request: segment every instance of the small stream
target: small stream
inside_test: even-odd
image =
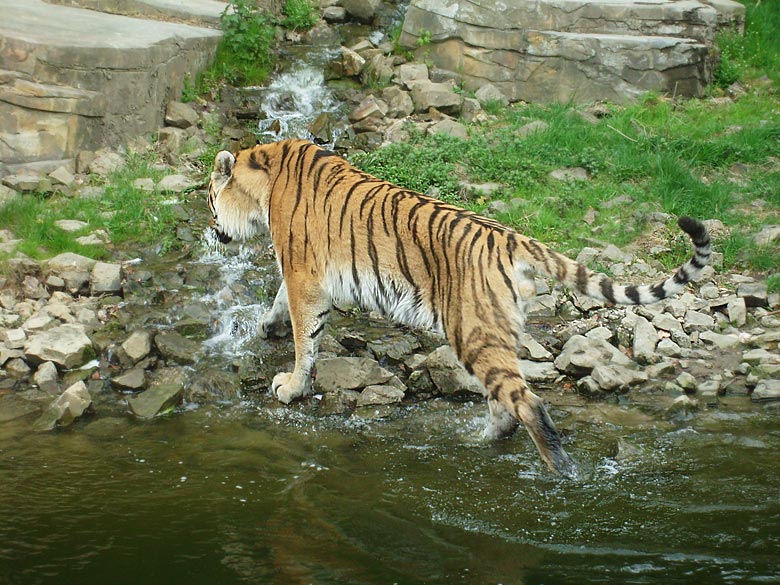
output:
[[[688,417],[669,417],[653,404],[658,396],[592,403],[554,388],[545,393],[581,474],[576,480],[560,480],[547,473],[525,433],[495,444],[478,439],[485,422],[485,404],[441,399],[345,416],[320,414],[314,399],[284,407],[262,390],[219,402],[188,402],[174,414],[147,421],[136,420],[118,407],[110,389],[95,398],[97,414],[59,432],[35,435],[26,419],[0,424],[0,585],[141,583],[225,585],[236,583],[322,584],[645,583],[780,583],[780,435],[777,406],[738,401]],[[205,273],[208,285],[190,295],[211,313],[200,360],[189,373],[195,380],[209,369],[227,371],[291,359],[291,342],[257,340],[258,320],[270,305],[279,279],[266,243],[261,241],[227,254],[206,242],[187,268]],[[322,81],[321,60],[294,63],[263,91],[269,119],[279,119],[282,135],[305,136],[305,127],[321,112],[340,108]],[[152,306],[131,307],[139,321],[161,322]],[[162,296],[179,309],[187,304],[174,291]],[[174,259],[153,269],[161,274],[183,260]]]

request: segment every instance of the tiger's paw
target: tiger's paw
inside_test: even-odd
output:
[[[291,383],[293,375],[289,372],[282,372],[275,376],[272,383],[272,390],[279,401],[285,404],[289,404],[294,399],[303,395],[305,390],[305,387],[301,385],[297,386]]]
[[[260,324],[258,332],[259,336],[264,339],[273,338],[281,338],[289,336],[291,332],[291,324],[287,321],[274,320],[268,317],[265,317]]]

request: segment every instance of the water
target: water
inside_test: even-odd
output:
[[[240,404],[198,408],[146,423],[123,416],[97,416],[61,433],[31,434],[27,423],[0,424],[0,583],[346,583],[735,583],[780,581],[780,502],[778,498],[780,434],[774,417],[759,407],[739,415],[705,417],[695,426],[660,430],[653,425],[625,426],[576,422],[576,415],[563,425],[582,476],[577,480],[558,480],[545,472],[525,434],[497,444],[483,444],[476,438],[484,421],[484,405],[438,401],[401,408],[394,416],[378,420],[321,416],[310,406],[278,407],[262,396]],[[616,441],[627,438],[637,449],[628,460],[615,459]]]

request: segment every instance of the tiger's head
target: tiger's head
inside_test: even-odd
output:
[[[234,240],[245,241],[257,234],[263,221],[264,214],[261,203],[266,190],[267,175],[252,168],[248,170],[242,162],[240,152],[237,157],[227,151],[220,151],[216,156],[209,184],[208,205],[211,216],[209,226],[220,242],[226,244]],[[248,178],[247,173],[253,175]]]

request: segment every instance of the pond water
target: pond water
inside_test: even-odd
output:
[[[477,438],[484,420],[485,405],[440,401],[404,407],[388,418],[319,416],[305,405],[283,408],[261,395],[238,404],[193,408],[146,423],[123,416],[96,416],[62,432],[32,434],[26,422],[0,424],[0,583],[147,583],[227,584],[232,583],[717,583],[780,582],[780,513],[777,415],[759,406],[743,412],[716,412],[696,418],[693,426],[654,423],[635,408],[600,404],[598,410],[611,409],[611,423],[589,422],[584,407],[558,407],[569,450],[577,459],[580,478],[560,481],[546,473],[525,433],[496,444],[484,444]]]

